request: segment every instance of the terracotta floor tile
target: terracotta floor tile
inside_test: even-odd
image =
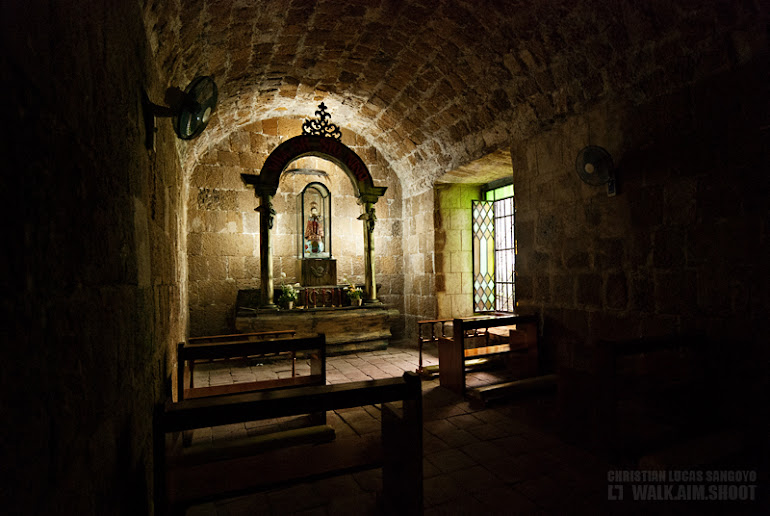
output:
[[[558,498],[557,493],[563,492],[553,479],[544,475],[540,475],[528,479],[516,485],[515,489],[523,494],[537,505],[549,509],[555,508],[558,504]]]
[[[342,495],[331,500],[328,505],[326,514],[329,516],[350,516],[373,515],[378,514],[377,497],[375,493],[371,492],[365,492],[355,495]]]
[[[425,455],[448,449],[450,448],[446,443],[437,437],[429,433],[425,432],[423,436],[423,452]]]
[[[438,505],[427,508],[424,512],[424,516],[490,516],[487,509],[478,499],[466,495]]]
[[[461,451],[456,449],[447,449],[449,450],[440,451],[426,456],[426,460],[433,464],[444,473],[477,465],[476,461]]]
[[[502,438],[510,435],[510,433],[503,427],[491,424],[482,424],[484,425],[473,426],[468,429],[469,434],[470,433],[478,439],[484,441]]]
[[[507,453],[513,455],[521,455],[530,452],[528,441],[519,435],[510,436],[492,440],[490,442],[499,446],[506,450]]]
[[[464,413],[459,415],[447,417],[447,421],[451,423],[455,426],[459,428],[467,430],[470,427],[481,425],[485,422],[472,414]]]
[[[523,481],[530,477],[531,473],[524,468],[524,464],[519,459],[519,457],[511,456],[507,456],[495,461],[485,462],[483,466],[496,475],[506,484],[515,484]]]
[[[443,431],[435,435],[439,438],[439,439],[446,443],[449,447],[456,448],[479,441],[479,439],[473,433],[460,429],[451,430]]]
[[[339,496],[356,496],[365,492],[351,474],[346,475],[338,476],[323,479],[316,482],[318,494],[329,500]]]
[[[425,412],[430,415],[429,419],[426,415],[426,420],[434,419],[443,419],[465,414],[468,412],[463,407],[455,405],[445,405],[434,409],[429,412]]]
[[[462,497],[467,496],[467,491],[459,484],[447,474],[444,474],[429,478],[424,480],[424,507],[429,507],[439,505],[449,501]]]
[[[481,465],[470,467],[449,472],[449,476],[459,483],[466,490],[471,493],[490,489],[494,487],[501,487],[505,484],[499,478]]]
[[[540,513],[538,506],[521,494],[509,487],[496,487],[475,494],[474,497],[478,499],[488,511],[479,514],[510,515],[525,516],[530,516]]]
[[[427,459],[423,459],[423,477],[426,478],[438,475],[443,472],[435,465]]]
[[[464,453],[472,458],[477,462],[481,464],[490,461],[498,460],[508,454],[504,448],[492,441],[478,441],[480,442],[470,443],[460,448]]]
[[[353,477],[364,492],[374,492],[382,489],[382,468],[367,470],[360,472],[354,473]]]
[[[287,514],[323,506],[327,501],[318,493],[316,485],[311,483],[305,483],[278,490],[271,491],[267,493],[267,500],[274,514]]]
[[[459,429],[446,419],[435,419],[437,420],[427,421],[424,424],[424,429],[433,434],[436,435],[440,433],[450,431],[455,431]]]

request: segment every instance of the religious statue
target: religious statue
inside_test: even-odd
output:
[[[323,252],[323,236],[324,238],[323,224],[320,217],[316,203],[312,203],[304,234],[306,250],[311,253],[316,254]]]

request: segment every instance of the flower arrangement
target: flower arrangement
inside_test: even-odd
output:
[[[291,304],[292,304],[297,300],[299,292],[298,289],[301,285],[299,283],[293,284],[295,285],[282,283],[280,286],[281,292],[279,296],[278,301],[281,305],[291,308]],[[282,280],[286,277],[286,273],[282,271],[281,276]]]
[[[351,283],[346,289],[348,297],[351,301],[361,299],[363,292],[361,288]]]
[[[282,284],[280,288],[281,288],[281,293],[279,297],[279,303],[285,304],[296,301],[298,297],[298,291],[295,285],[288,285]]]

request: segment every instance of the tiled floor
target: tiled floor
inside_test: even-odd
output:
[[[440,386],[437,378],[423,381],[424,407],[424,506],[426,515],[536,514],[541,515],[586,514],[761,514],[767,503],[756,502],[740,505],[702,505],[707,502],[679,502],[673,504],[608,500],[608,471],[615,469],[592,454],[559,438],[554,422],[555,402],[553,397],[520,399],[477,410],[466,401]],[[372,470],[192,507],[187,516],[295,515],[360,515],[377,514],[377,493],[381,486],[381,470]],[[417,351],[408,347],[391,346],[388,350],[331,357],[327,360],[327,382],[334,383],[392,377],[417,369]],[[281,377],[291,374],[289,361],[269,363],[254,362],[240,367],[232,367],[226,363],[201,364],[196,367],[196,386]],[[363,434],[380,431],[379,407],[369,406],[340,410],[327,416],[339,437],[352,433]],[[281,423],[274,420],[244,425],[233,425],[197,433],[194,440],[207,440],[223,435],[253,434],[268,424]],[[478,385],[495,379],[492,372],[471,373],[468,384]],[[428,349],[424,357],[426,366],[437,363],[435,351]]]

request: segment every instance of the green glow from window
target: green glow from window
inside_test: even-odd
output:
[[[514,196],[514,191],[513,184],[487,191],[485,194],[485,200],[490,201],[494,201]]]

